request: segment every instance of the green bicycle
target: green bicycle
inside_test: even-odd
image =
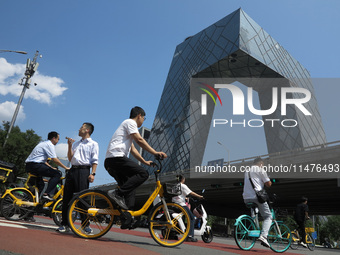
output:
[[[256,203],[247,203],[246,206],[252,210],[252,215],[256,215],[253,217],[246,215],[242,215],[236,219],[234,226],[234,236],[236,243],[240,249],[245,250],[250,250],[254,246],[257,239],[260,235],[261,231],[259,224],[258,215],[258,207]],[[290,247],[292,238],[290,229],[281,221],[277,221],[275,212],[273,208],[271,208],[272,216],[272,223],[270,228],[268,234],[267,240],[270,245],[270,249],[274,251],[279,253],[284,252]]]

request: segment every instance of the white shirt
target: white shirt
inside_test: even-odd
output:
[[[181,188],[182,194],[178,196],[176,196],[172,198],[172,202],[176,203],[182,206],[186,206],[186,203],[185,198],[192,192],[189,187],[185,184],[181,183]]]
[[[133,140],[133,138],[130,134],[138,133],[138,127],[136,121],[132,119],[128,119],[124,121],[123,121],[113,135],[109,143],[106,154],[106,158],[117,157],[121,157],[125,156],[128,157]]]
[[[266,172],[261,168],[259,166],[253,165],[250,170],[250,172],[245,172],[244,182],[243,199],[255,199],[257,198],[255,192],[255,191],[250,182],[249,178],[249,174],[256,190],[257,191],[261,191],[264,187],[264,183],[265,183],[271,180],[268,177]]]
[[[71,164],[74,165],[89,165],[98,164],[99,151],[99,147],[97,142],[96,142],[90,138],[86,138],[88,139],[81,140],[73,143],[72,146],[72,150],[73,156],[71,160]]]
[[[40,163],[44,163],[46,162],[48,158],[57,158],[56,152],[55,151],[55,147],[50,140],[48,140],[38,144],[33,150],[26,160],[25,162],[27,163],[29,162]]]

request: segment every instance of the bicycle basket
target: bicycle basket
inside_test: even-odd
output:
[[[182,194],[181,187],[180,183],[164,183],[163,185],[164,197],[169,198],[180,195]]]
[[[15,182],[16,178],[16,175],[17,169],[15,165],[7,162],[1,161],[0,162],[0,183],[8,183]]]
[[[305,230],[306,233],[312,233],[316,230],[312,227],[306,227]]]

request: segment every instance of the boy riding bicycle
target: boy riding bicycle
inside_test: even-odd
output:
[[[145,119],[145,112],[142,108],[135,106],[137,107],[132,108],[130,114],[130,118],[123,121],[113,135],[109,143],[107,151],[104,165],[109,174],[117,181],[119,187],[116,189],[108,192],[109,197],[115,201],[122,209],[133,209],[135,202],[135,189],[147,180],[149,176],[148,172],[141,166],[128,157],[130,152],[137,160],[146,165],[150,165],[153,161],[146,161],[138,152],[133,143],[134,141],[145,150],[154,155],[158,155],[162,158],[166,158],[168,156],[163,152],[158,152],[151,147],[139,133],[138,128],[141,127]],[[124,229],[129,227],[130,222],[126,222],[120,227]]]

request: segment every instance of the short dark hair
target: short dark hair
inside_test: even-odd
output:
[[[88,130],[89,128],[89,133],[91,136],[94,130],[94,125],[92,123],[86,122],[82,124],[85,125]]]
[[[253,164],[257,164],[262,161],[263,163],[263,159],[261,157],[257,157],[253,162]]]
[[[303,195],[300,199],[300,202],[303,203],[309,200],[308,199],[308,198],[304,196]]]
[[[176,178],[177,182],[181,182],[185,177],[182,175],[177,175]]]
[[[59,135],[60,134],[55,131],[50,131],[52,132],[48,133],[48,140],[52,140],[53,138],[57,138]]]
[[[142,115],[140,116],[144,116],[146,115],[144,110],[140,107],[136,106],[135,107],[131,109],[130,114],[130,118],[132,119],[136,117],[140,114]]]

